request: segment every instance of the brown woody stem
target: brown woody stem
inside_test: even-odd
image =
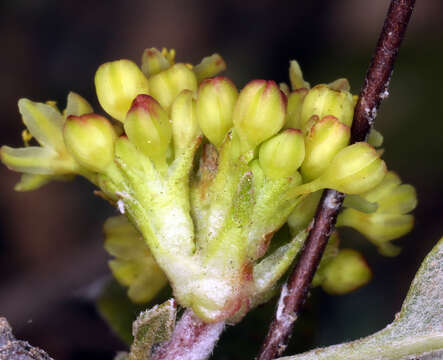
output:
[[[262,360],[271,360],[281,355],[286,348],[292,332],[293,325],[299,314],[305,301],[313,277],[317,268],[330,235],[333,229],[345,195],[332,189],[326,189],[317,209],[311,229],[299,259],[288,281],[283,287],[277,307],[276,313],[257,359]],[[353,123],[351,131],[351,142],[365,141],[374,122],[381,101],[388,95],[387,91],[395,60],[415,4],[415,0],[392,0],[383,27],[374,55],[372,59],[355,109]]]
[[[12,333],[12,330],[6,318],[0,317],[0,360],[53,360],[46,352],[36,347],[31,346],[28,342],[19,340],[16,339]]]

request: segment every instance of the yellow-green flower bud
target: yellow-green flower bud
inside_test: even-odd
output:
[[[303,163],[301,167],[301,172],[305,181],[310,181],[321,175],[329,165],[336,154],[342,149],[348,145],[350,137],[350,129],[333,116],[327,116],[318,121],[311,128],[305,139],[306,149],[306,155]]]
[[[174,149],[176,155],[186,149],[190,144],[201,132],[197,121],[196,108],[193,92],[189,90],[184,90],[175,99],[171,107],[172,133],[173,137]]]
[[[301,113],[301,122],[302,130],[305,131],[309,130],[307,126],[308,121],[313,115],[317,115],[321,119],[325,116],[330,115],[334,116],[340,120],[344,124],[350,127],[352,123],[354,108],[352,95],[346,91],[333,90],[326,85],[317,85],[309,91],[304,100],[303,107]]]
[[[193,71],[183,63],[177,63],[169,68],[149,78],[149,82],[150,94],[161,104],[164,109],[168,110],[177,95],[185,89],[193,91],[197,91],[197,79]]]
[[[287,112],[287,116],[285,126],[287,128],[301,129],[301,113],[303,102],[305,97],[308,92],[308,88],[301,88],[294,91],[289,95],[288,99]]]
[[[217,78],[208,79],[202,82],[199,88],[196,104],[197,117],[200,128],[209,141],[218,147],[221,145],[227,133],[232,126],[232,114],[238,95],[237,89],[230,79],[223,77],[215,77]]]
[[[144,74],[149,77],[169,68],[172,64],[166,56],[156,48],[148,48],[150,49],[145,49],[142,55],[142,64],[141,68]]]
[[[286,114],[286,104],[287,100],[285,96],[274,81],[254,80],[247,84],[244,89],[240,92],[234,111],[233,118],[234,127],[239,136],[242,143],[243,150],[246,151],[253,149],[261,143],[277,133],[283,127]]]
[[[350,249],[342,249],[335,258],[332,259],[325,267],[322,272],[323,278],[322,287],[328,294],[340,295],[348,293],[355,290],[368,283],[372,276],[371,271],[362,255],[357,251]]]
[[[347,194],[360,194],[368,191],[378,185],[383,179],[386,173],[386,166],[383,160],[380,159],[378,153],[368,144],[364,142],[360,142],[348,146],[337,153],[326,170],[319,177],[312,181],[299,186],[288,193],[289,197],[312,192],[325,188],[331,188]]]
[[[157,165],[162,166],[165,164],[167,151],[172,135],[172,130],[168,115],[159,103],[152,97],[148,95],[140,95],[135,98],[124,122],[124,129],[129,139],[140,151],[146,155]]]
[[[301,134],[300,130],[290,129],[286,129],[286,130],[268,140],[261,145],[259,152],[259,162],[261,167],[266,175],[271,178],[279,178],[288,177],[294,174],[300,166],[305,156],[305,148],[303,135]]]
[[[201,62],[193,68],[196,75],[199,83],[205,79],[212,77],[216,75],[226,69],[226,64],[222,57],[216,53],[212,55],[204,58],[203,58]]]
[[[142,94],[148,94],[148,81],[143,73],[135,63],[129,60],[119,60],[103,64],[99,67],[95,75],[95,83],[97,95],[99,101],[104,110],[114,118],[123,122],[132,102],[137,95]]]
[[[387,171],[384,161],[380,159],[376,151],[368,144],[364,142],[361,142],[350,145],[343,149],[336,155],[327,169],[320,177],[324,183],[329,187],[348,194],[359,194],[367,191],[378,185],[384,177]]]
[[[66,121],[63,133],[66,146],[68,150],[77,162],[86,169],[96,172],[102,173],[113,160],[114,154],[113,149],[116,138],[116,134],[112,125],[106,118],[96,114],[87,114],[80,116],[69,116]]]
[[[292,89],[295,90],[301,88],[308,88],[311,86],[305,81],[304,81],[302,72],[300,67],[297,61],[293,60],[290,63],[289,75]]]

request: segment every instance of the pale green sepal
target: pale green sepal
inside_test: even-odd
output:
[[[266,257],[253,267],[253,271],[254,283],[256,291],[252,300],[255,303],[254,299],[260,297],[264,293],[272,289],[276,283],[283,275],[287,270],[302,247],[308,234],[308,230],[303,230],[288,243],[278,248],[272,253]]]
[[[204,79],[212,77],[225,70],[226,68],[226,64],[222,57],[216,53],[212,55],[204,58],[203,58],[201,62],[192,69],[195,73],[199,84]]]
[[[0,152],[1,160],[9,169],[20,172],[26,173],[46,175],[59,175],[73,173],[77,169],[75,162],[70,159],[62,160],[58,158],[58,154],[49,148],[43,147],[38,147],[12,148],[8,146],[2,146]]]
[[[72,180],[74,176],[72,175],[55,176],[51,175],[31,174],[23,173],[20,180],[14,187],[14,190],[21,192],[34,190],[43,186],[47,184],[53,180],[66,181]]]
[[[347,195],[344,200],[343,205],[345,207],[352,208],[359,211],[366,213],[372,213],[378,210],[378,204],[375,202],[371,202],[367,200],[363,197],[359,195]]]
[[[104,225],[105,241],[104,246],[107,252],[111,255],[121,259],[128,260],[145,256],[146,251],[149,251],[146,245],[142,239],[142,235],[137,230],[129,221],[126,216],[115,216],[107,219]]]
[[[46,146],[61,152],[63,152],[65,148],[62,134],[63,124],[64,123],[62,114],[53,106],[47,104],[35,102],[28,99],[23,98],[18,101],[18,106],[24,123],[30,132],[42,146]]]
[[[288,219],[288,224],[292,235],[298,234],[302,230],[307,227],[312,220],[321,197],[324,190],[319,190],[304,197],[293,210]]]
[[[70,92],[68,95],[66,108],[63,113],[65,120],[69,116],[73,115],[76,116],[80,116],[86,114],[93,113],[93,109],[91,105],[90,105],[88,101],[78,94],[74,92]]]
[[[310,88],[310,84],[308,82],[304,81],[302,72],[299,63],[295,60],[291,60],[290,63],[289,74],[292,90],[295,90],[301,88]]]
[[[443,352],[443,296],[443,237],[424,260],[412,283],[401,310],[393,322],[384,329],[370,336],[351,342],[313,350],[303,354],[279,358],[279,360],[366,360],[381,359],[385,360],[428,359],[439,359]]]
[[[152,308],[141,313],[133,324],[133,332],[134,342],[132,343],[128,359],[131,360],[147,360],[151,359],[151,353],[152,347],[156,344],[167,341],[170,337],[175,326],[176,314],[176,304],[173,298],[160,305],[157,305]]]
[[[111,260],[109,264],[114,276],[120,283],[129,287],[128,291],[128,295],[131,300],[136,303],[146,303],[152,300],[167,283],[167,278],[154,259],[148,247],[141,234],[137,230],[128,220],[125,215],[108,218],[104,225],[105,238],[105,249],[117,259]]]

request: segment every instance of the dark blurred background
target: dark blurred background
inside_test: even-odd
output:
[[[128,58],[139,62],[144,47],[176,48],[178,60],[196,63],[204,56],[219,52],[228,64],[227,74],[241,87],[252,77],[287,81],[288,60],[297,59],[311,85],[347,76],[355,94],[359,91],[387,9],[389,1],[320,0],[314,1],[216,1],[194,0],[183,1],[113,0],[104,1],[4,0],[0,3],[0,37],[2,41],[0,61],[0,106],[1,119],[0,144],[20,146],[22,126],[16,104],[21,96],[37,101],[56,100],[63,109],[68,91],[73,90],[86,97],[99,110],[92,85],[96,68],[103,62],[120,58]],[[382,105],[376,124],[385,137],[385,157],[390,168],[401,174],[403,180],[416,186],[419,198],[415,230],[398,242],[404,251],[394,259],[380,257],[374,247],[353,231],[347,231],[343,239],[343,245],[362,250],[374,272],[373,280],[369,285],[349,295],[334,298],[315,288],[295,331],[290,353],[361,337],[380,329],[390,322],[399,310],[411,280],[424,256],[443,233],[442,194],[443,74],[442,17],[443,3],[438,0],[418,1],[396,65],[390,87],[390,96]],[[0,315],[8,318],[17,336],[45,349],[56,359],[111,359],[116,350],[126,348],[108,328],[95,309],[93,301],[108,273],[101,229],[104,218],[116,213],[106,203],[92,194],[92,186],[80,179],[70,183],[53,183],[34,192],[18,193],[12,190],[20,176],[0,165]],[[269,321],[273,303],[247,316],[241,325],[227,330],[214,354],[217,359],[253,359]]]

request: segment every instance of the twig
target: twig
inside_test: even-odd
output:
[[[271,360],[281,355],[286,348],[292,332],[293,325],[306,299],[309,287],[324,251],[330,234],[334,228],[337,216],[344,198],[343,194],[327,188],[324,193],[318,207],[310,233],[297,263],[288,281],[283,287],[275,315],[261,349],[258,360]],[[353,123],[351,131],[351,142],[365,141],[374,122],[380,102],[388,95],[387,91],[395,60],[413,10],[415,0],[392,0],[385,21],[374,55],[372,59],[355,109]]]
[[[152,360],[203,360],[208,358],[217,342],[220,335],[224,327],[224,322],[212,323],[205,323],[193,314],[192,310],[187,309],[176,326],[169,341],[157,348],[152,357]]]
[[[36,347],[31,346],[28,342],[24,341],[16,340],[13,334],[10,326],[6,319],[7,318],[0,317],[0,360],[53,360],[47,353],[40,349]]]

